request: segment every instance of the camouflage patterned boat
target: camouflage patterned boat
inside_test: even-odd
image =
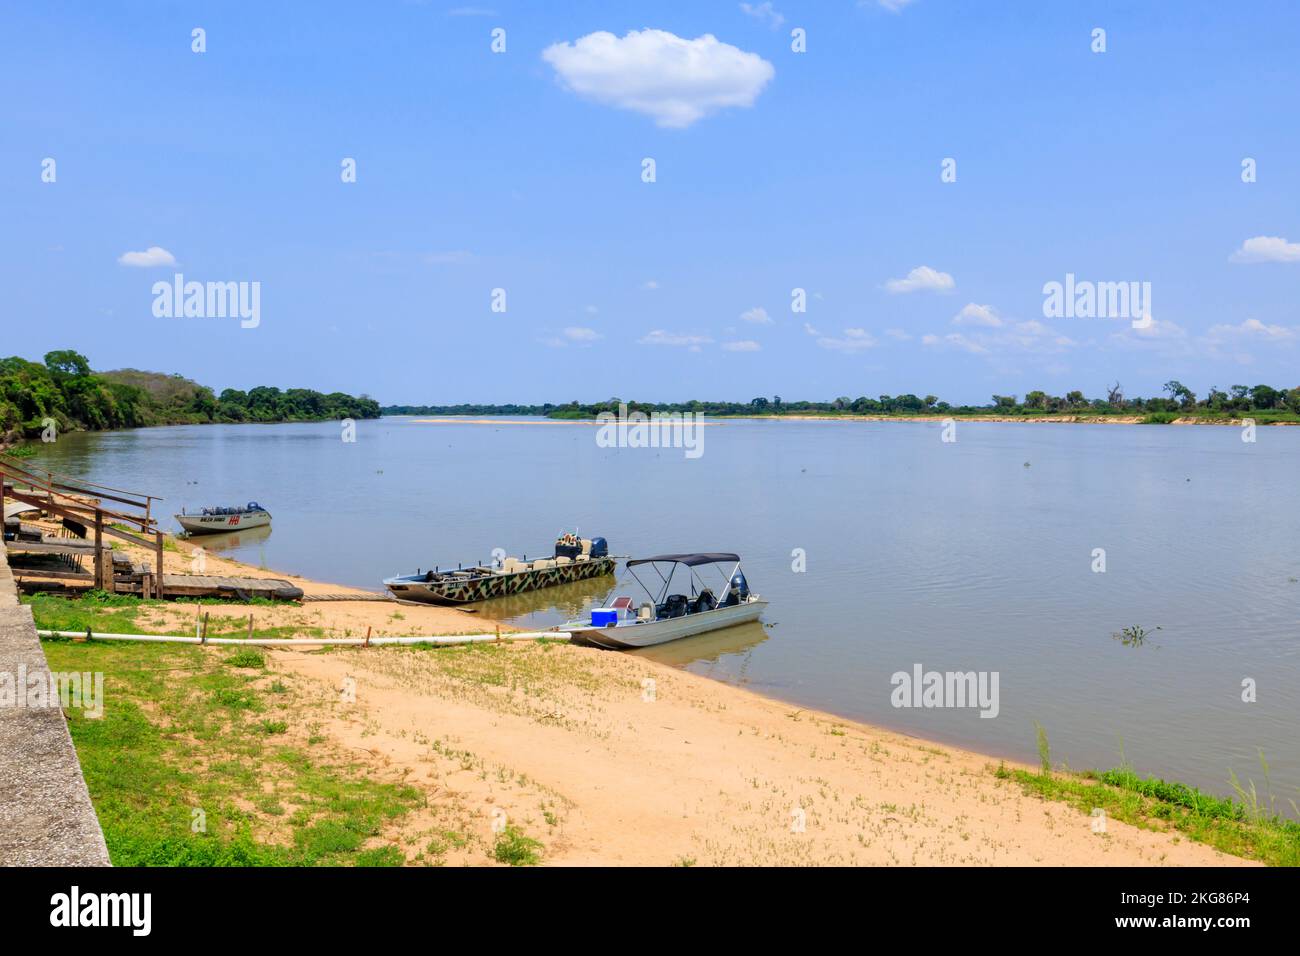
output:
[[[606,541],[602,538],[581,539],[570,533],[557,539],[553,557],[528,561],[507,557],[498,563],[446,570],[436,569],[421,573],[385,579],[384,584],[396,599],[421,603],[444,604],[462,604],[522,593],[613,573],[616,560],[609,555]]]

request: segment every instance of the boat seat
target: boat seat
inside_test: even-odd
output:
[[[704,588],[693,602],[691,602],[690,613],[695,613],[712,610],[717,607],[717,600],[710,589]]]
[[[668,597],[660,609],[659,617],[672,618],[684,616],[690,612],[690,600],[685,594],[673,594]]]
[[[525,569],[524,564],[514,557],[506,557],[502,563],[502,573],[515,573]]]
[[[614,601],[608,606],[613,609],[624,610],[630,609],[633,605],[632,598],[625,596],[621,596],[614,599]]]
[[[586,554],[579,554],[575,559],[576,562],[586,562],[590,560],[590,556]]]
[[[553,559],[556,566],[564,566],[572,563],[572,559],[566,556],[558,556]]]

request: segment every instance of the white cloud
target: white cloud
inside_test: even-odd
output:
[[[994,328],[1003,326],[1004,322],[997,314],[996,309],[988,305],[980,305],[972,302],[964,306],[952,320],[952,324],[981,326]]]
[[[474,260],[473,254],[465,250],[450,250],[426,253],[421,257],[426,264],[465,264]]]
[[[911,4],[914,0],[876,0],[878,6],[892,13],[898,13]],[[870,5],[870,0],[859,0],[859,6],[866,6]]]
[[[819,346],[826,349],[851,353],[875,347],[879,342],[865,330],[860,328],[848,328],[843,331],[842,337],[821,337],[816,341]]]
[[[1241,247],[1230,256],[1230,261],[1241,263],[1276,262],[1300,262],[1300,243],[1292,242],[1280,237],[1257,236],[1244,241]]]
[[[651,279],[643,283],[640,288],[644,291],[656,291],[659,287],[659,283],[655,280]]]
[[[544,344],[553,348],[565,348],[571,346],[588,347],[605,336],[591,328],[578,326],[570,326],[563,329],[560,335],[546,337],[539,340]]]
[[[960,333],[950,333],[941,337],[934,334],[927,334],[922,337],[922,345],[930,347],[948,347],[955,348],[975,354],[989,354],[989,348]]]
[[[908,341],[912,339],[912,336],[904,330],[897,328],[890,328],[885,330],[885,335],[897,341]]]
[[[1121,330],[1110,335],[1108,341],[1122,348],[1145,350],[1168,356],[1186,356],[1192,354],[1193,350],[1185,330],[1172,320],[1161,320],[1151,316],[1148,325],[1136,327],[1126,322]]]
[[[1211,328],[1210,334],[1220,331],[1229,331],[1234,334],[1238,334],[1267,340],[1285,342],[1295,341],[1297,337],[1297,330],[1293,327],[1289,327],[1277,325],[1268,325],[1256,319],[1248,319],[1236,326],[1217,325]]]
[[[751,340],[741,340],[737,341],[724,342],[721,346],[723,350],[735,352],[753,352],[760,351],[761,347],[758,342]]]
[[[803,325],[804,331],[811,336],[820,336],[822,333],[809,323],[805,322]]]
[[[951,275],[923,265],[911,270],[905,278],[888,280],[885,284],[887,291],[896,294],[923,290],[932,291],[949,291],[954,287],[955,283]]]
[[[147,268],[174,265],[176,261],[173,255],[162,247],[153,246],[142,252],[129,251],[122,254],[118,259],[118,263],[125,266]]]
[[[920,339],[924,346],[955,349],[978,355],[992,355],[1001,353],[1022,354],[1050,354],[1063,352],[1079,344],[1036,319],[1012,324],[999,318],[995,327],[975,320],[976,329],[968,333],[956,332],[943,335],[927,334]],[[986,307],[976,306],[977,309],[990,309]]]
[[[670,333],[664,330],[654,330],[637,340],[637,344],[646,345],[697,348],[702,345],[709,344],[713,341],[710,337],[696,334]]]
[[[767,312],[764,307],[754,307],[744,312],[740,315],[740,319],[746,322],[757,324],[772,324],[773,321]]]
[[[1248,319],[1237,325],[1219,324],[1211,327],[1206,334],[1198,339],[1198,343],[1209,357],[1215,359],[1229,358],[1243,364],[1251,362],[1254,358],[1243,350],[1246,345],[1260,345],[1273,348],[1292,345],[1300,339],[1300,328],[1277,325],[1268,325],[1256,319]]]
[[[690,41],[663,30],[630,31],[621,39],[606,31],[591,33],[575,41],[552,44],[543,51],[542,58],[553,67],[562,83],[573,93],[596,102],[649,115],[662,127],[684,128],[721,109],[729,107],[750,107],[774,74],[774,67],[760,56],[721,42],[709,33]]]
[[[747,15],[761,21],[775,30],[784,23],[785,17],[774,9],[773,3],[768,0],[764,2],[754,5],[744,2],[739,3],[740,9]]]

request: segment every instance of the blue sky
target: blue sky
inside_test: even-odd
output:
[[[935,0],[792,3],[450,3],[377,0],[371,3],[6,3],[0,13],[0,276],[5,292],[4,353],[38,357],[50,348],[78,347],[101,369],[129,366],[181,373],[218,388],[270,384],[365,392],[387,402],[747,399],[760,395],[818,399],[910,391],[967,403],[1038,388],[1099,394],[1117,378],[1129,394],[1153,394],[1171,377],[1199,392],[1238,383],[1295,386],[1300,316],[1300,7],[1285,2],[982,3]],[[1151,282],[1151,327],[1138,331],[1122,318],[1044,318],[1043,285],[1070,274],[1095,282]],[[260,325],[243,329],[236,318],[157,318],[151,286],[180,272],[190,281],[260,282]],[[159,265],[124,265],[122,256],[158,247]],[[357,182],[340,181],[343,158],[357,160]],[[807,312],[791,312],[793,288],[807,290]],[[206,53],[191,51],[193,27],[206,30]],[[956,159],[956,182],[941,182],[943,159]],[[806,30],[806,53],[791,50],[793,29]],[[1257,181],[1242,182],[1244,158],[1256,160]],[[506,312],[490,310],[495,288],[506,290]],[[1092,52],[1094,28],[1105,29],[1106,52]],[[505,29],[505,53],[490,49],[495,28]],[[43,159],[55,159],[55,182],[42,182]],[[655,182],[643,182],[643,159],[655,160]]]

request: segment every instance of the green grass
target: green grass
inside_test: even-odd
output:
[[[1141,778],[1130,768],[1122,767],[1100,773],[1064,774],[1037,773],[1001,766],[993,772],[1000,778],[1014,781],[1027,792],[1066,803],[1086,814],[1099,807],[1112,819],[1150,830],[1172,830],[1229,854],[1278,866],[1300,866],[1300,823],[1277,816],[1255,804],[1206,794],[1186,785],[1157,778]]]
[[[100,591],[91,591],[74,598],[45,594],[22,596],[22,602],[29,605],[40,629],[76,632],[92,631],[105,634],[137,633],[194,636],[193,618],[184,624],[175,624],[161,630],[140,624],[140,611],[149,608],[189,608],[196,614],[202,605],[231,602],[207,599],[179,601],[145,600],[132,595],[123,595]],[[243,638],[248,636],[248,616],[241,614],[208,616],[208,637]],[[263,639],[326,636],[323,628],[297,625],[255,626],[253,637]],[[248,602],[252,606],[283,605],[261,599]]]
[[[513,866],[532,866],[539,864],[542,845],[538,840],[526,836],[513,825],[508,825],[496,838],[494,846],[494,857],[497,862]]]
[[[225,663],[231,667],[249,669],[260,669],[265,668],[265,658],[261,653],[251,648],[239,650],[225,659]]]
[[[425,800],[416,787],[377,779],[345,752],[284,740],[296,712],[290,694],[259,690],[265,670],[230,665],[234,659],[198,646],[55,641],[43,643],[51,669],[105,673],[105,707],[102,719],[90,720],[71,710],[67,719],[114,865],[216,866],[347,865],[398,865],[405,860],[394,845],[367,848]]]

